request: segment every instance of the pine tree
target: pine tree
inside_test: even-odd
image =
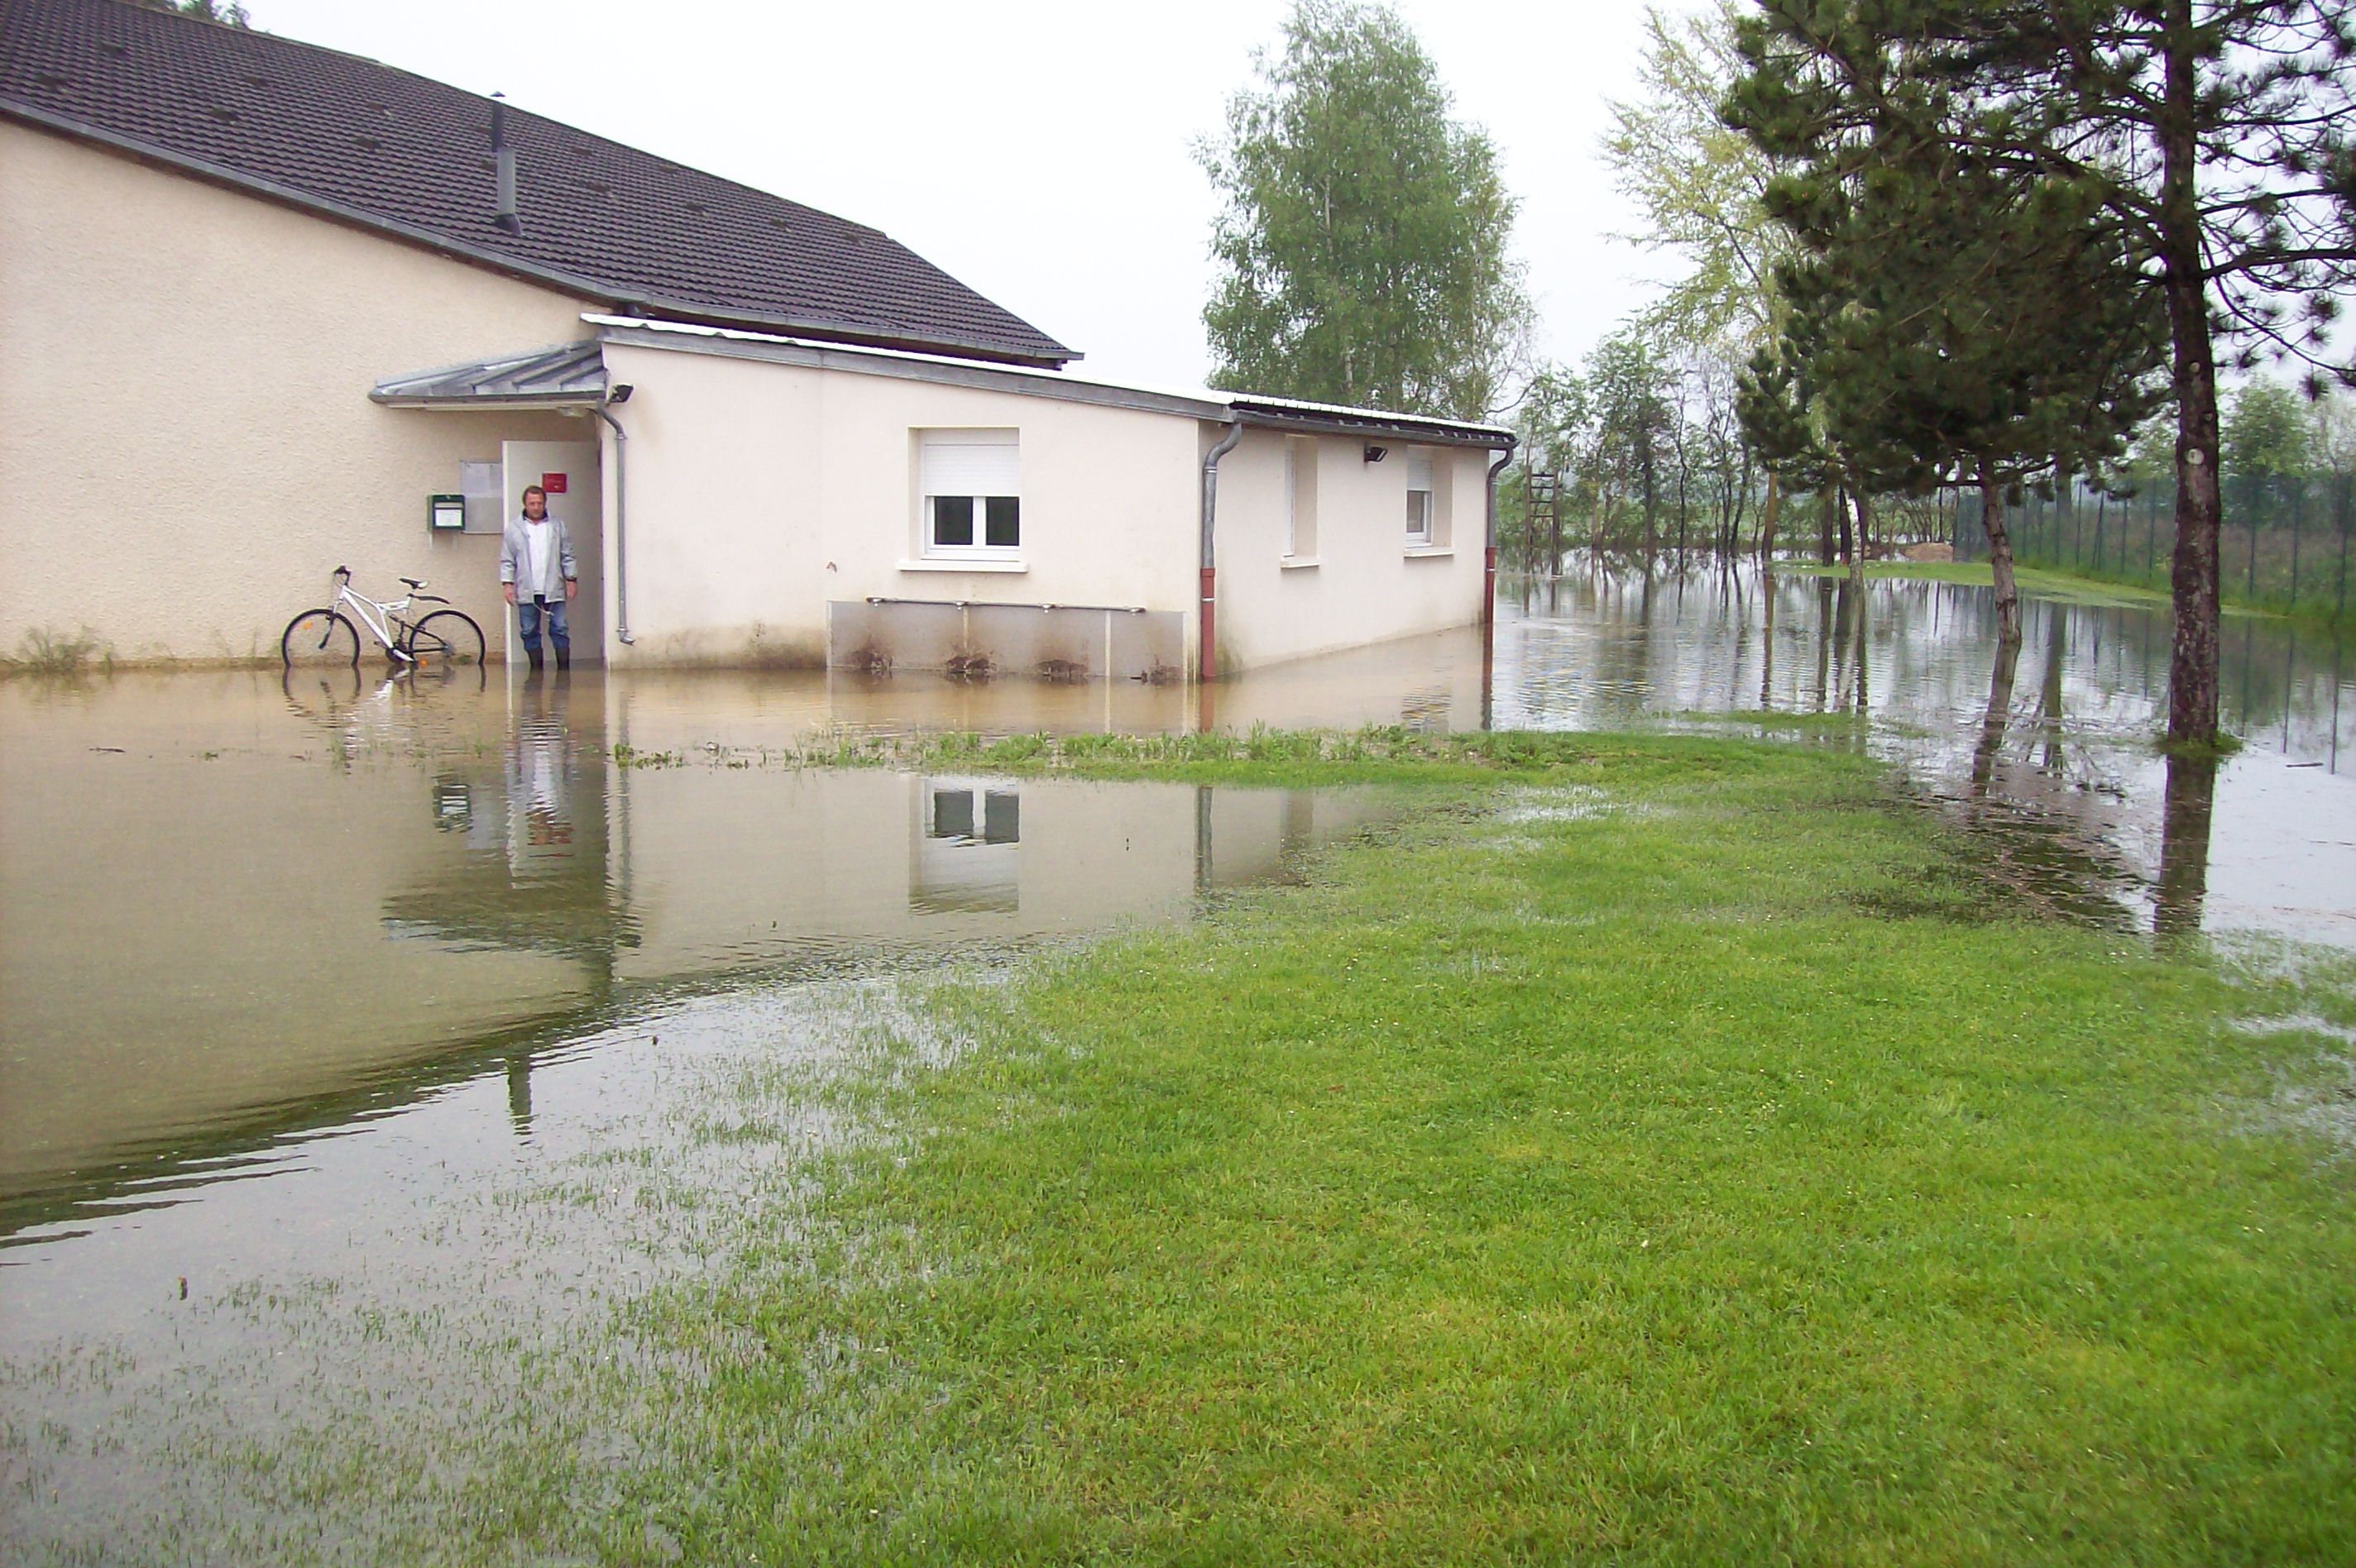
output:
[[[1955,144],[1941,122],[1939,100],[1906,79],[1900,56],[1869,86],[1883,106],[1864,134],[1820,112],[1803,92],[1754,91],[1735,103],[1732,118],[1794,162],[1769,189],[1769,208],[1797,238],[1801,253],[1778,271],[1787,317],[1782,344],[1752,364],[1754,439],[1782,453],[1839,454],[1821,477],[1846,477],[1859,496],[1969,482],[1980,488],[2002,639],[2018,638],[2020,621],[2003,502],[2032,477],[2104,474],[2160,400],[2156,372],[2166,351],[2161,320],[2094,188],[2063,177],[2016,180]],[[1811,414],[1804,431],[1794,423],[1799,408]]]
[[[2341,0],[1762,0],[1742,37],[1750,72],[1730,101],[1731,114],[1772,133],[1790,115],[1820,123],[1820,137],[1860,143],[1894,119],[1930,112],[1952,145],[2017,187],[2054,179],[2095,196],[2119,235],[2140,292],[2158,297],[2169,323],[2178,499],[2169,735],[2178,744],[2213,744],[2218,717],[2219,414],[2214,368],[2219,340],[2244,368],[2266,354],[2304,361],[2315,390],[2323,373],[2356,382],[2356,371],[2329,347],[2339,295],[2356,278],[2356,14]]]

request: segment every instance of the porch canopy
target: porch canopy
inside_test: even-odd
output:
[[[387,407],[433,409],[594,409],[606,403],[609,387],[600,343],[594,339],[451,366],[380,381],[370,391],[370,400]]]

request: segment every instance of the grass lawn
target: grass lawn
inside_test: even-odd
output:
[[[2169,593],[2138,586],[2045,569],[2017,567],[2015,576],[2019,590],[2043,597],[2093,604],[2167,606],[2170,602]],[[1939,581],[1991,587],[1993,571],[1987,562],[1916,562],[1890,560],[1868,562],[1864,572],[1869,579]],[[1815,576],[1846,576],[1847,565],[1813,562],[1778,562],[1776,571]],[[2236,607],[2228,607],[2228,613],[2254,613]]]
[[[658,1303],[647,1333],[708,1348],[712,1370],[653,1413],[676,1460],[631,1482],[627,1518],[654,1518],[694,1563],[2356,1563],[2356,1168],[2345,1145],[2289,1125],[2298,1086],[2326,1082],[2356,1001],[2344,967],[2295,990],[2132,935],[2033,922],[1974,879],[1970,848],[1903,803],[1874,763],[1790,744],[1569,736],[1328,741],[1263,738],[936,745],[926,761],[1242,782],[1396,782],[1419,803],[1399,825],[1323,855],[1307,885],[1232,896],[1193,928],[1126,936],[936,989],[930,1015],[964,1045],[945,1067],[915,1050],[844,1095],[886,1134],[828,1170],[794,1239]],[[2303,1008],[2305,1026],[2246,1027]]]

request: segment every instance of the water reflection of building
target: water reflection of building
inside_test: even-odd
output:
[[[10,921],[0,951],[0,1021],[12,1042],[0,1094],[0,1234],[104,1193],[294,1131],[335,1122],[455,1077],[503,1070],[518,1131],[530,1128],[531,1060],[644,997],[739,976],[821,975],[1184,915],[1201,890],[1278,874],[1303,845],[1365,820],[1372,804],[1351,796],[752,767],[694,757],[635,767],[616,754],[615,695],[597,680],[464,692],[369,677],[327,699],[239,674],[189,731],[190,679],[124,678],[34,724],[11,714],[0,769],[10,808],[0,888],[10,909],[42,909],[43,922]],[[187,734],[188,744],[145,759],[103,750],[119,737]],[[225,730],[259,738],[230,751],[216,747]]]

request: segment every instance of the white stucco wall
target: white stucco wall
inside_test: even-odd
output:
[[[877,597],[1027,604],[1116,604],[1191,613],[1196,579],[1195,420],[941,383],[608,343],[608,379],[634,386],[632,400],[616,411],[628,431],[628,618],[637,645],[612,650],[617,664],[817,664],[826,657],[827,603]],[[1019,432],[1022,481],[1022,571],[921,568],[916,432],[960,427],[1010,428]]]
[[[385,410],[367,400],[370,385],[389,376],[585,337],[579,300],[11,123],[0,123],[0,657],[19,654],[29,632],[89,630],[125,659],[275,659],[279,633],[294,612],[325,598],[327,572],[348,563],[359,590],[386,598],[402,574],[424,577],[483,622],[498,656],[497,538],[430,538],[425,497],[457,488],[461,459],[498,459],[502,439],[582,439],[583,423],[547,412],[479,415]]]
[[[1196,656],[1200,459],[1225,428],[1191,416],[671,347],[608,341],[608,377],[635,389],[620,414],[629,432],[628,615],[636,647],[611,650],[617,662],[653,665],[815,665],[827,657],[827,603],[881,598],[1015,604],[1137,605],[1183,615],[1188,665]],[[1254,430],[1221,462],[1217,531],[1219,667],[1234,670],[1469,624],[1481,616],[1486,453],[1390,443],[1386,463],[1365,463],[1365,438],[1315,437],[1316,551],[1312,563],[1285,561],[1284,440]],[[964,571],[922,560],[916,433],[957,427],[1011,428],[1020,432],[1023,539],[1021,571]],[[1411,549],[1404,533],[1409,451],[1430,453],[1438,496],[1433,545]]]
[[[1415,446],[1396,439],[1339,436],[1292,437],[1253,429],[1222,460],[1218,473],[1217,565],[1219,664],[1222,669],[1245,668],[1476,622],[1481,616],[1483,584],[1485,451]],[[1285,442],[1301,441],[1303,456],[1314,453],[1312,517],[1303,518],[1303,556],[1286,557]],[[1436,495],[1432,545],[1409,547],[1405,528],[1409,453],[1419,450],[1431,458]],[[1380,464],[1364,461],[1370,440],[1387,453]]]

